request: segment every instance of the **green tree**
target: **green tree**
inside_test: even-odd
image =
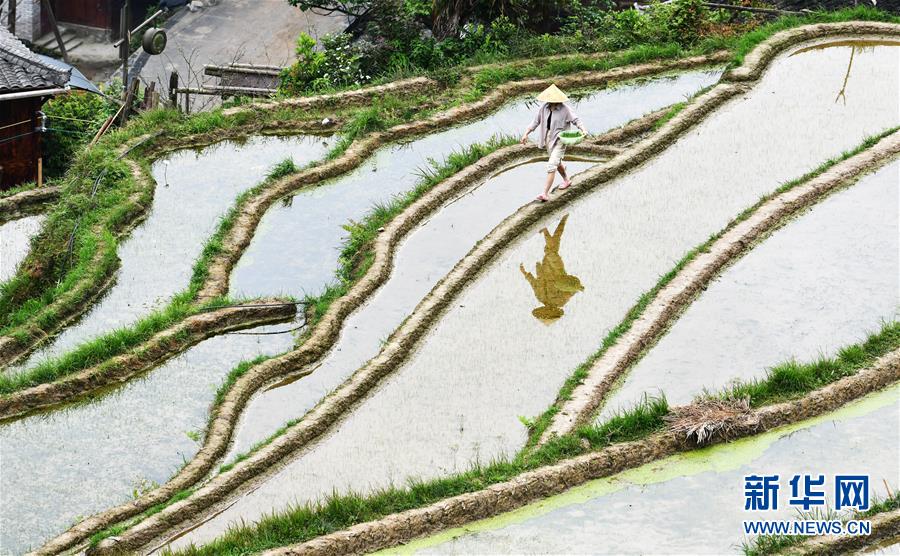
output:
[[[287,0],[290,5],[298,7],[303,11],[313,11],[314,13],[327,15],[335,13],[339,13],[354,17],[359,17],[365,15],[370,11],[372,4],[370,0]]]

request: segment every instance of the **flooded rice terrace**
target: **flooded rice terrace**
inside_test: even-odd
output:
[[[310,376],[271,388],[252,400],[243,413],[230,456],[244,452],[255,443],[269,436],[288,420],[301,416],[381,349],[381,344],[423,297],[480,238],[539,191],[542,166],[536,163],[512,169],[479,185],[413,231],[398,248],[390,281],[346,321],[337,345]],[[262,295],[287,290],[290,294],[317,293],[333,274],[338,262],[336,253],[345,233],[341,225],[364,214],[374,198],[383,202],[392,191],[412,189],[417,180],[417,169],[426,165],[429,157],[439,161],[458,147],[486,140],[498,132],[519,133],[530,120],[531,103],[520,100],[481,120],[401,145],[383,148],[358,170],[327,185],[297,194],[289,206],[270,210],[262,222],[254,240],[232,276],[232,293]],[[720,71],[687,73],[647,80],[587,94],[572,104],[580,116],[597,134],[680,100],[718,79]],[[568,163],[569,170],[576,172],[588,166],[585,162]],[[284,241],[286,237],[311,237],[319,241]]]
[[[164,482],[198,451],[216,389],[228,372],[242,360],[281,353],[292,346],[292,336],[231,334],[204,341],[142,377],[110,392],[65,408],[0,424],[0,443],[3,452],[0,479],[0,546],[19,553],[70,526],[80,516],[86,516],[127,500],[137,492]],[[273,165],[290,156],[298,165],[323,156],[328,142],[319,137],[300,136],[291,138],[255,137],[241,143],[228,141],[201,149],[178,151],[154,163],[153,174],[157,183],[153,206],[147,219],[118,247],[122,267],[109,293],[80,321],[45,348],[35,353],[23,368],[85,340],[127,324],[164,305],[174,293],[186,289],[194,263],[205,242],[237,195],[259,183]],[[283,330],[288,325],[271,325],[251,332]]]
[[[734,379],[744,381],[762,376],[767,368],[789,360],[810,361],[820,356],[834,356],[841,347],[862,341],[885,322],[900,318],[900,218],[897,208],[900,198],[900,161],[895,161],[861,180],[850,188],[836,193],[765,240],[711,284],[689,308],[663,339],[627,374],[622,388],[613,393],[600,414],[601,421],[621,410],[635,406],[645,393],[655,397],[663,393],[671,405],[684,405],[704,389],[719,391]]]
[[[31,239],[39,232],[45,220],[45,215],[34,215],[20,218],[3,223],[0,227],[0,285],[14,276],[18,266],[28,253]]]
[[[824,475],[830,486],[835,474],[851,473],[871,476],[872,498],[884,499],[887,486],[895,493],[900,479],[900,463],[897,458],[880,457],[888,447],[895,446],[900,431],[900,389],[894,387],[849,404],[836,412],[746,439],[660,460],[607,478],[596,480],[507,514],[448,531],[383,553],[424,554],[501,554],[594,553],[643,554],[650,545],[656,553],[683,554],[742,554],[742,543],[751,540],[743,535],[742,521],[749,518],[744,509],[744,475],[778,473],[783,482],[780,508],[759,518],[769,521],[797,519],[797,510],[786,503],[790,490],[786,482],[796,474]]]
[[[152,206],[145,220],[120,243],[118,250],[121,266],[110,289],[81,319],[9,372],[17,372],[37,365],[48,358],[57,356],[85,341],[127,325],[166,305],[173,295],[187,288],[194,265],[208,237],[216,230],[219,220],[233,204],[238,195],[261,182],[273,165],[290,156],[298,166],[322,157],[328,148],[329,140],[313,136],[291,137],[254,137],[241,144],[228,141],[198,150],[179,151],[155,162],[151,170],[156,184]]]
[[[726,103],[652,161],[594,191],[546,219],[505,250],[456,300],[404,363],[332,431],[302,451],[286,466],[206,523],[177,539],[173,545],[207,541],[242,519],[249,522],[294,503],[318,499],[334,491],[366,492],[392,483],[401,485],[410,477],[428,478],[466,469],[474,463],[517,452],[527,436],[519,416],[533,417],[548,408],[566,377],[599,346],[609,330],[618,324],[635,301],[682,257],[759,198],[900,121],[897,105],[900,49],[876,45],[856,53],[851,73],[846,72],[851,47],[824,48],[779,56],[752,90]],[[552,269],[542,277],[533,272],[538,261]],[[536,289],[525,272],[531,272],[540,285]],[[841,89],[846,102],[834,102]]]
[[[521,206],[524,188],[529,179],[543,172],[547,161],[541,160],[507,170],[460,194],[444,208],[412,231],[397,248],[391,277],[367,302],[347,319],[336,345],[310,375],[273,385],[252,399],[243,413],[235,438],[226,460],[245,452],[257,442],[264,439],[290,419],[301,416],[345,380],[354,371],[378,353],[384,341],[445,274],[483,237],[500,221]],[[591,166],[590,162],[568,162],[566,167],[574,175]]]
[[[293,342],[291,334],[265,335],[227,334],[205,340],[146,375],[102,396],[60,409],[0,424],[0,443],[3,447],[2,468],[0,475],[0,527],[2,552],[21,553],[71,526],[76,520],[129,500],[142,492],[166,481],[194,456],[201,446],[208,419],[208,410],[225,375],[240,362],[261,355],[274,355],[289,349]],[[286,329],[288,324],[254,328],[245,332],[264,332]]]
[[[225,375],[241,361],[288,351],[294,342],[291,334],[263,335],[230,334],[206,340],[146,375],[91,401],[0,425],[0,446],[16,446],[15,453],[4,450],[0,489],[4,501],[0,510],[0,545],[18,552],[34,547],[82,517],[98,512],[166,481],[200,449],[211,403]],[[483,120],[442,133],[380,151],[363,168],[322,186],[300,192],[270,211],[231,279],[232,294],[249,296],[319,291],[332,277],[337,264],[337,250],[345,233],[340,225],[365,214],[373,204],[412,187],[428,155],[437,158],[473,141],[485,140],[499,130],[515,132],[528,123],[531,106],[518,100]],[[449,268],[493,226],[529,199],[537,185],[528,186],[544,164],[520,166],[495,178],[487,196],[466,195],[421,226],[414,235],[425,239],[398,250],[397,267],[415,264],[392,288],[382,288],[388,297],[380,303],[386,313],[358,312],[360,328],[346,328],[359,332],[353,347],[331,363],[341,375],[318,375],[332,382],[310,383],[303,402],[253,428],[265,437],[299,409],[309,408],[362,362],[376,353],[382,333],[368,327],[379,326],[385,336]],[[181,151],[153,165],[158,187],[154,211],[136,234],[160,211],[160,189],[230,183],[230,194],[219,188],[218,214],[209,213],[210,229],[178,232],[179,245],[198,254],[218,219],[238,194],[259,182],[273,165],[289,155],[299,165],[322,155],[326,147],[321,138],[255,138],[238,148],[226,142],[203,150],[199,156],[192,151]],[[680,100],[717,79],[720,71],[703,71],[652,79],[584,95],[577,105],[584,118],[591,118],[596,133]],[[134,235],[119,248],[123,263],[119,281],[132,285],[117,295],[115,290],[84,319],[98,333],[128,322],[104,306],[110,297],[147,300],[142,310],[129,312],[132,321],[186,287],[196,255],[171,255],[175,269],[146,268],[160,261],[149,255],[133,260],[123,249],[137,240]],[[140,291],[138,280],[146,280],[139,272],[154,273],[153,292]],[[170,199],[171,211],[154,226],[157,231],[175,218],[177,199]],[[244,331],[252,334],[289,329],[287,323]],[[576,172],[591,165],[587,162],[569,162],[570,171]],[[374,173],[371,165],[385,160],[386,153],[394,159]],[[269,257],[257,261],[254,255],[272,247]],[[163,246],[175,236],[169,235],[152,245]],[[452,240],[437,237],[458,229]],[[87,327],[78,333],[80,341],[89,337]],[[134,274],[125,276],[126,262]],[[252,174],[242,167],[250,161]],[[281,268],[285,253],[290,263]],[[115,325],[102,320],[116,317]]]

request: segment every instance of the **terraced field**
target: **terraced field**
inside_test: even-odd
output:
[[[338,127],[382,96],[432,86],[420,79],[330,96],[239,107],[164,127],[124,130],[105,161],[119,186],[95,178],[101,217],[83,217],[98,239],[71,249],[66,265],[94,264],[46,295],[0,307],[0,554],[52,554],[89,549],[89,553],[327,554],[373,552],[482,553],[639,552],[752,553],[769,541],[742,535],[743,477],[750,472],[870,475],[873,500],[889,499],[867,544],[889,551],[900,546],[894,518],[900,459],[883,455],[897,446],[900,367],[900,24],[851,22],[803,26],[773,35],[738,62],[725,53],[508,81],[478,100],[455,102],[357,137]],[[6,292],[18,292],[44,263],[54,238],[69,236],[62,213],[80,194],[72,184],[25,212],[27,192],[0,199],[0,275]],[[514,141],[536,108],[532,96],[553,81],[566,88],[592,135],[566,154],[574,185],[545,203],[530,203],[544,175],[545,152]],[[816,551],[832,539],[794,540],[776,549]],[[786,508],[774,518],[796,519]]]

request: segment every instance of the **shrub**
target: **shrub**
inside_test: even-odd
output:
[[[617,48],[625,48],[639,42],[646,26],[644,18],[641,13],[634,9],[630,9],[619,12],[611,12],[604,21],[604,25],[601,27],[608,35],[608,40],[612,47]]]
[[[668,30],[668,40],[684,45],[691,45],[697,42],[707,27],[709,13],[702,0],[677,0],[668,6],[665,23]]]
[[[364,55],[361,46],[352,44],[352,37],[345,33],[325,35],[322,40],[324,54],[320,65],[321,79],[325,80],[322,86],[334,86],[359,85],[369,80],[370,76],[363,73],[362,68]]]
[[[383,9],[371,16],[365,35],[354,42],[351,34],[343,33],[325,36],[321,41],[322,51],[315,51],[316,43],[309,35],[301,34],[297,43],[297,61],[281,73],[281,92],[288,94],[317,92],[331,88],[365,84],[374,77],[411,72],[427,72],[460,64],[470,59],[506,56],[519,31],[509,18],[500,16],[488,25],[473,23],[465,25],[459,36],[438,41],[429,35],[414,15],[422,10],[414,5],[411,11]],[[389,5],[397,0],[380,0],[381,4]]]
[[[607,14],[615,9],[615,4],[610,0],[600,0],[596,2],[575,1],[572,5],[570,14],[566,19],[562,29],[563,34],[573,36],[580,36],[592,38],[596,38],[600,30],[603,26]]]
[[[683,46],[692,46],[703,36],[710,24],[709,13],[702,0],[677,0],[667,4],[654,2],[642,11],[633,9],[607,12],[598,23],[596,27],[609,47],[619,49],[643,43],[657,44],[676,43]]]
[[[99,130],[103,124],[114,112],[115,107],[99,95],[79,91],[53,98],[44,105],[43,110],[47,117],[48,132],[44,134],[43,141],[44,171],[48,177],[58,177],[62,175],[73,159],[76,153],[88,143]]]
[[[315,51],[316,41],[306,33],[300,33],[296,43],[295,52],[297,56],[297,60],[294,64],[282,71],[281,76],[281,89],[287,93],[300,93],[310,88],[312,82],[321,76],[324,59],[324,54]]]

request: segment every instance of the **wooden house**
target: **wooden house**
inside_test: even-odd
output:
[[[7,189],[25,182],[37,180],[41,164],[42,107],[45,102],[55,95],[67,92],[72,70],[50,63],[29,50],[23,43],[5,29],[0,28],[0,189]]]

